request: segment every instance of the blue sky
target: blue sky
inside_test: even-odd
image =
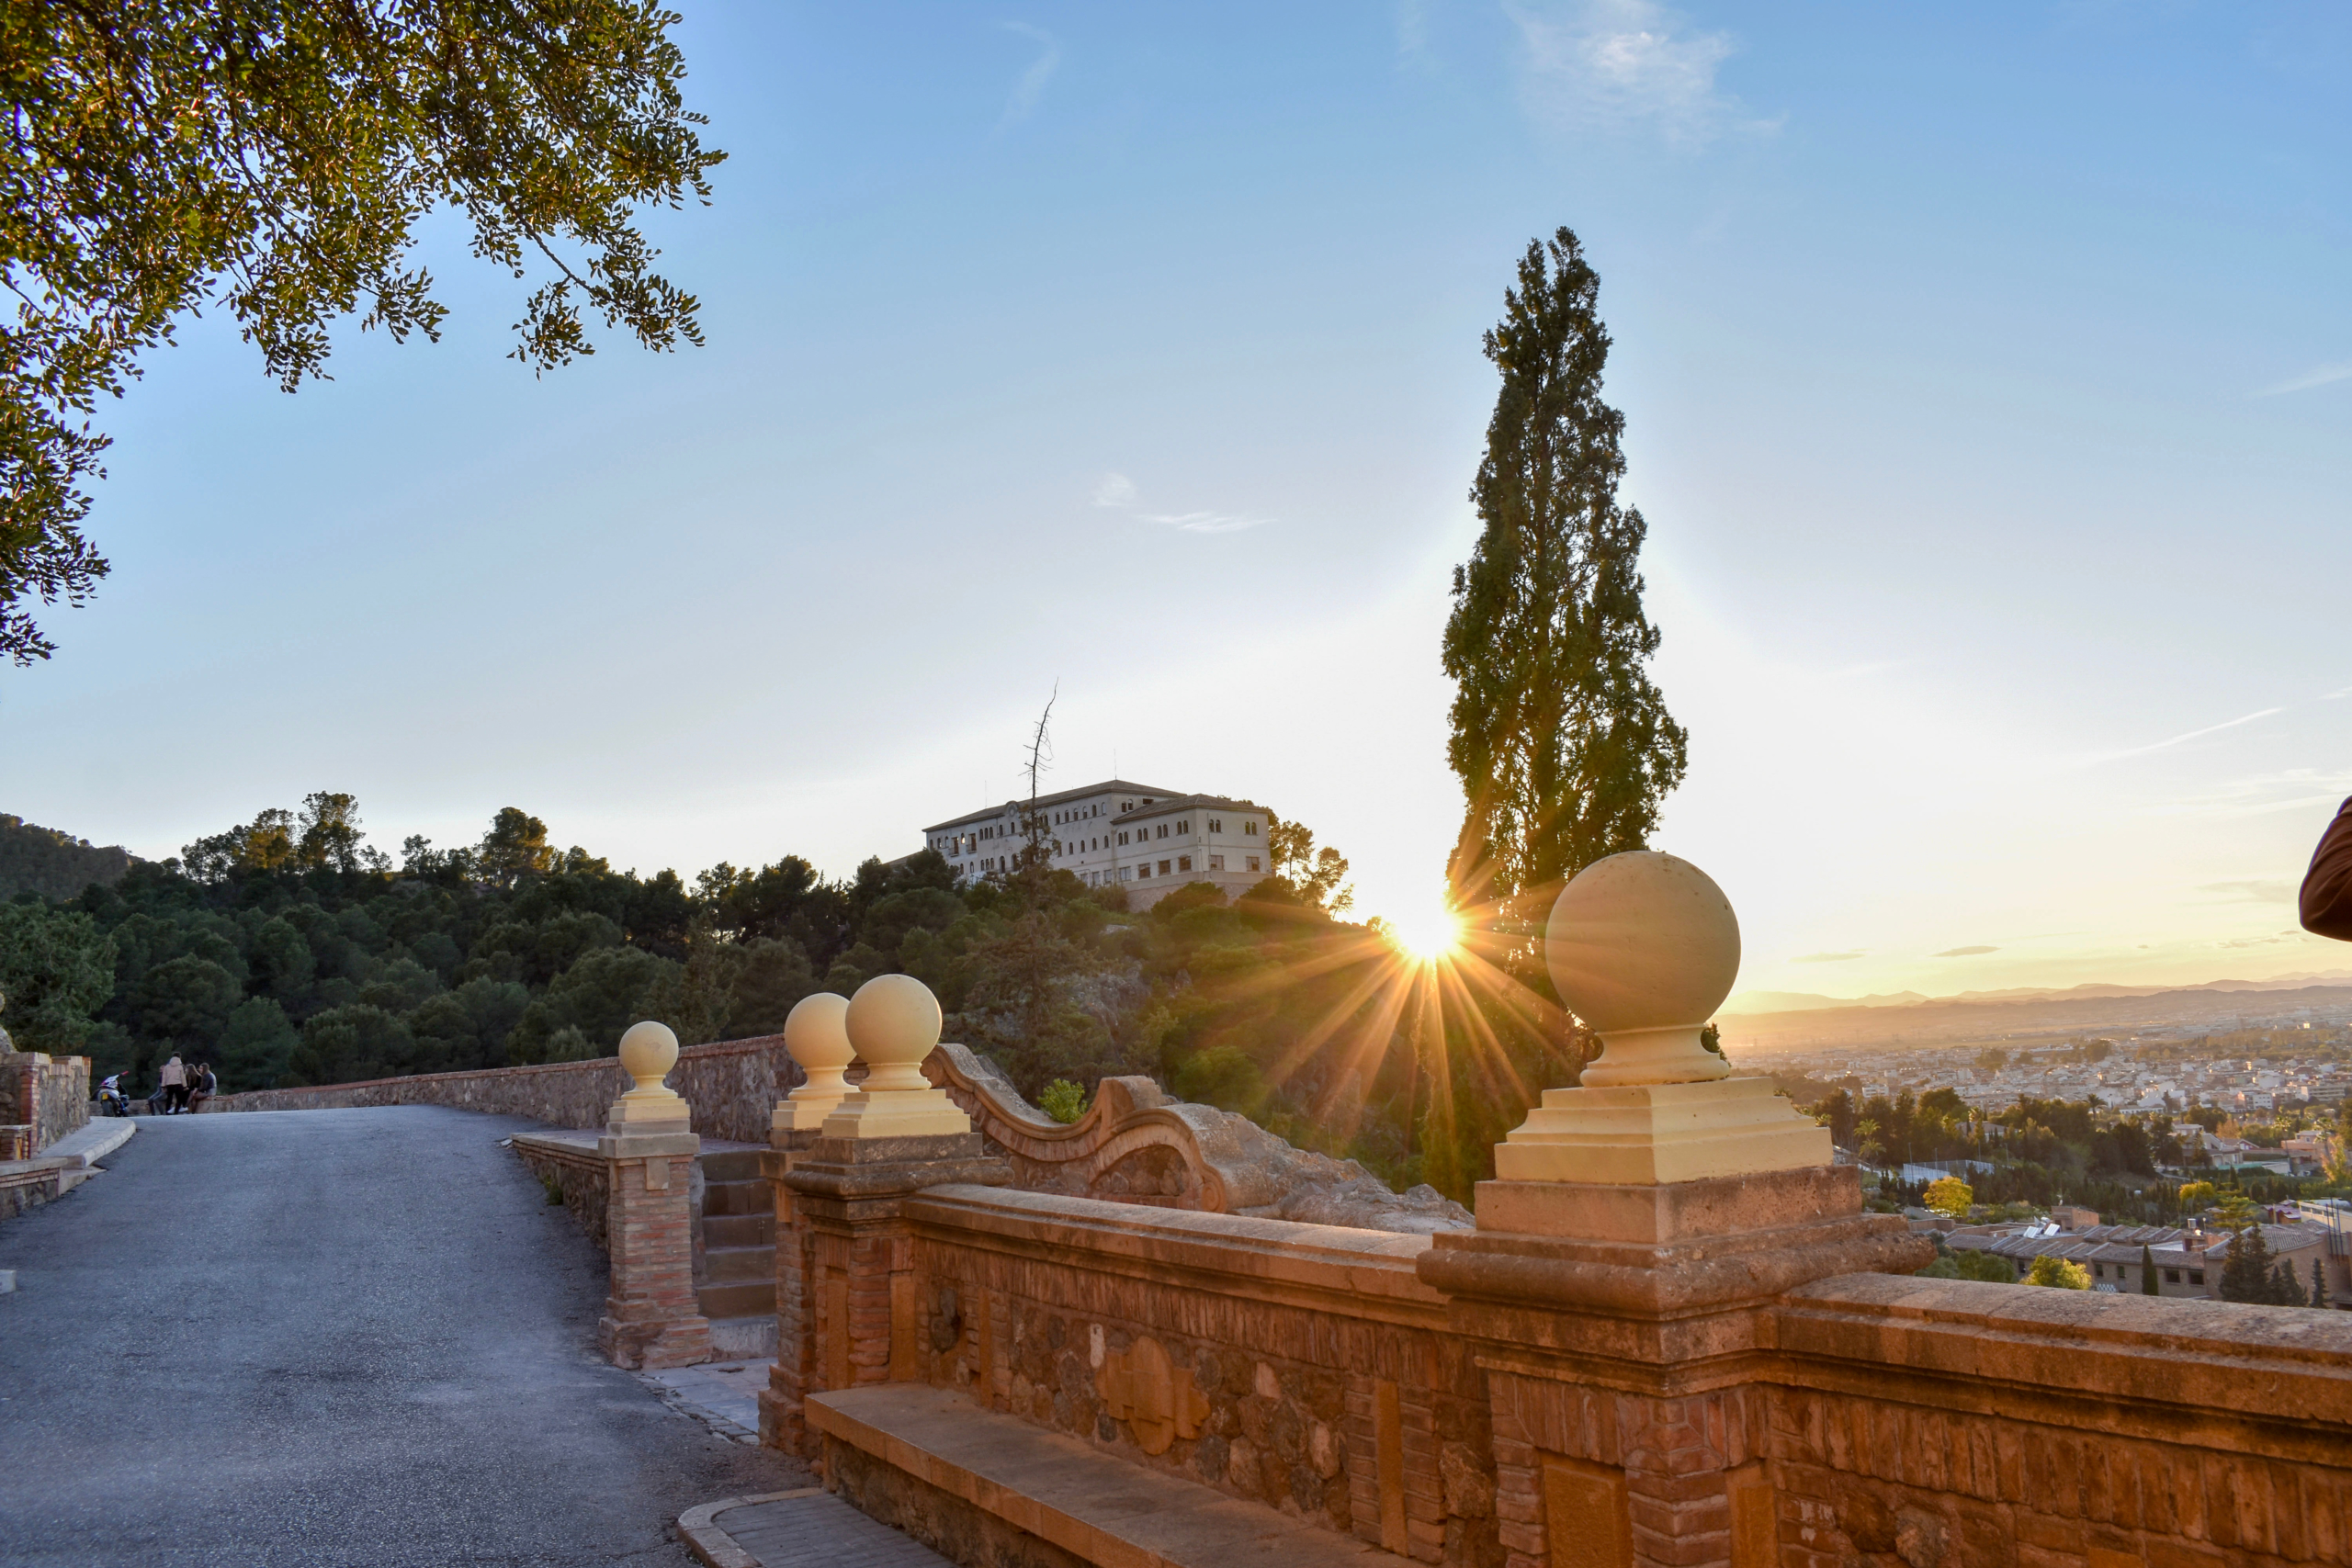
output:
[[[1958,8],[1608,4],[1104,7],[683,4],[690,96],[728,152],[712,207],[653,219],[670,273],[703,296],[708,348],[651,357],[623,343],[537,382],[503,357],[523,289],[469,263],[454,227],[424,237],[454,319],[438,346],[343,334],[331,383],[284,397],[219,318],[196,321],[107,420],[118,443],[92,525],[117,569],[93,609],[51,615],[59,658],[0,678],[0,807],[152,856],[316,787],[353,790],[379,841],[469,840],[500,805],[539,813],[558,836],[647,870],[806,854],[834,872],[916,847],[920,827],[1012,793],[1023,731],[1058,681],[1054,785],[1108,775],[1254,796],[1348,852],[1364,911],[1409,913],[1433,901],[1456,819],[1436,648],[1494,381],[1477,344],[1528,239],[1571,224],[1599,269],[1662,651],[1657,673],[1693,746],[1657,843],[1709,868],[1743,913],[1747,987],[1835,993],[2252,976],[2352,967],[2332,945],[2292,934],[2291,887],[2334,802],[2351,791],[2352,370],[2352,22],[2340,7],[2109,5]]]

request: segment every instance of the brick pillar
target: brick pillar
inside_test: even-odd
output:
[[[618,1057],[636,1086],[614,1103],[598,1151],[609,1169],[608,1233],[611,1287],[598,1335],[599,1347],[618,1365],[631,1369],[675,1367],[708,1360],[712,1355],[707,1320],[701,1314],[694,1276],[693,1162],[701,1151],[686,1105],[662,1080],[679,1054],[674,1033],[658,1021],[634,1024],[619,1041]]]
[[[799,1403],[809,1393],[917,1377],[915,1240],[903,1216],[907,1198],[927,1188],[954,1183],[1011,1185],[1010,1161],[987,1156],[978,1133],[860,1138],[816,1136],[803,1150],[768,1158],[786,1167],[779,1173],[779,1343],[777,1366],[762,1413],[763,1440],[794,1452],[808,1451]],[[788,1245],[780,1226],[787,1201],[796,1236]],[[787,1267],[798,1276],[787,1283]]]
[[[610,1258],[610,1291],[598,1331],[598,1346],[616,1365],[633,1369],[676,1367],[709,1360],[712,1354],[707,1320],[701,1314],[693,1274],[691,1168],[701,1140],[690,1132],[604,1136],[597,1145],[611,1172],[607,1223]]]
[[[816,1347],[805,1292],[809,1237],[798,1220],[793,1192],[786,1180],[796,1160],[818,1137],[817,1130],[780,1128],[771,1131],[772,1149],[762,1156],[762,1168],[773,1192],[777,1347],[769,1386],[759,1396],[762,1445],[797,1455],[808,1451],[800,1404],[810,1385]]]

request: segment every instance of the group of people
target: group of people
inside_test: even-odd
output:
[[[161,1067],[157,1093],[150,1098],[150,1104],[164,1114],[194,1112],[217,1093],[217,1078],[208,1064],[198,1063],[191,1066],[186,1066],[176,1054]]]

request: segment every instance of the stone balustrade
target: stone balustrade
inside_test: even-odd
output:
[[[1596,1082],[1546,1093],[1479,1194],[1476,1229],[1410,1234],[1166,1205],[1206,1186],[1193,1166],[1154,1203],[1017,1189],[1014,1173],[1054,1151],[953,1134],[860,1139],[856,1116],[834,1112],[819,1128],[775,1122],[779,1360],[763,1406],[763,1439],[817,1460],[854,1501],[942,1544],[1004,1540],[1010,1505],[980,1525],[940,1519],[969,1506],[891,1460],[887,1430],[849,1444],[832,1402],[878,1383],[922,1383],[967,1404],[974,1424],[1012,1416],[1120,1461],[1417,1562],[1478,1568],[1639,1564],[1678,1568],[2099,1568],[2352,1563],[2352,1315],[1915,1278],[1930,1249],[1899,1221],[1863,1213],[1856,1171],[1829,1165],[1812,1129],[1698,1050],[1698,1029],[1736,969],[1736,929],[1712,882],[1670,856],[1601,861],[1553,921],[1553,959],[1561,994],[1608,1042]]]

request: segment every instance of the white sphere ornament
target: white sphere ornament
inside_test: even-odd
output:
[[[804,998],[794,1006],[786,1021],[784,1034],[787,1052],[803,1071],[806,1082],[794,1097],[838,1098],[846,1089],[842,1075],[856,1056],[845,1025],[850,998],[830,992],[818,992]]]
[[[1729,1063],[1700,1044],[1700,1032],[1729,993],[1739,969],[1740,943],[1736,916],[1720,887],[1700,868],[1671,854],[1639,850],[1592,863],[1570,881],[1555,903],[1546,930],[1546,960],[1562,1003],[1604,1039],[1603,1056],[1585,1068],[1581,1082],[1591,1087],[1697,1082],[1728,1077]]]
[[[940,1041],[944,1021],[939,1002],[927,986],[910,976],[891,974],[876,976],[859,988],[847,1006],[844,1020],[847,1035],[859,1058],[870,1066],[863,1089],[868,1095],[898,1090],[926,1090],[931,1087],[920,1066]]]
[[[617,1052],[623,1067],[636,1083],[631,1095],[650,1097],[667,1093],[663,1081],[678,1058],[680,1047],[673,1031],[659,1021],[646,1021],[632,1025],[622,1036]]]

